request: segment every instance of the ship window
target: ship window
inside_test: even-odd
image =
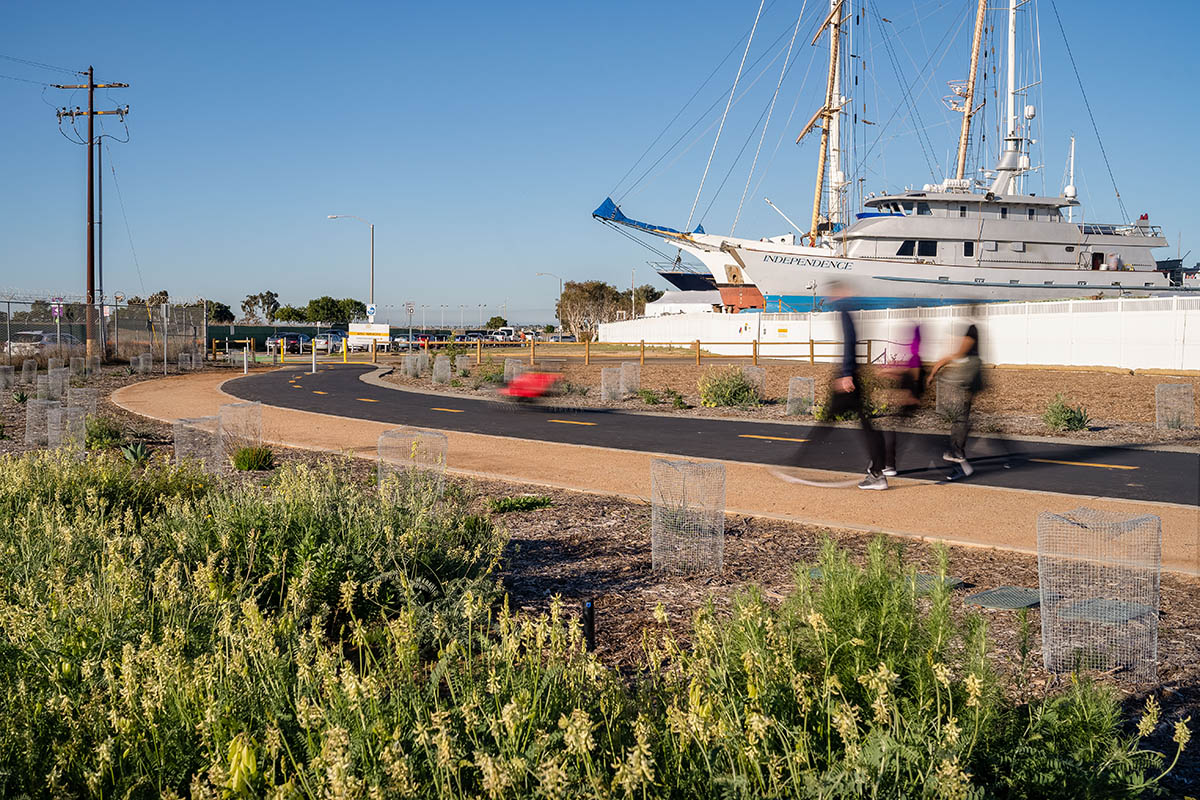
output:
[[[1008,210],[1006,207],[1002,207],[1000,210],[1001,219],[1007,219],[1008,215]]]
[[[963,243],[963,255],[968,258],[973,257],[974,253],[974,241],[967,241]]]
[[[964,204],[963,206],[959,206],[959,217],[964,219],[967,215],[967,208]]]
[[[1075,248],[1074,246],[1066,246],[1066,249],[1065,247],[1066,252],[1074,252]]]
[[[913,210],[913,205],[910,201],[903,204],[903,210],[905,214],[910,214]]]
[[[1025,252],[1025,242],[1011,242],[1010,245],[1012,251],[1017,252]]]
[[[929,204],[925,202],[918,202],[917,205],[917,215],[931,215],[931,212]]]
[[[983,244],[983,249],[989,251],[996,251],[998,247],[996,241],[984,241]]]
[[[1027,215],[1029,220],[1034,220],[1036,216],[1036,212],[1034,208],[1027,209]]]
[[[917,244],[917,255],[921,257],[933,257],[937,255],[937,242],[933,240],[920,240]]]
[[[898,256],[911,256],[914,254],[915,244],[915,240],[907,240],[902,243],[897,253]]]

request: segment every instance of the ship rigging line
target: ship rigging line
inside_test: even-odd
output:
[[[1078,83],[1100,151],[1111,181],[1122,217],[1126,222],[1130,219],[1120,194],[1110,162],[1108,157],[1086,92],[1057,8],[1056,2],[1052,0],[1050,4],[1053,11]]]
[[[790,70],[791,55],[794,45],[807,4],[807,0],[804,0],[796,22],[776,87],[774,91],[750,169],[747,176],[747,180],[730,231],[730,236],[734,235],[753,176],[765,137],[784,78]]]
[[[755,34],[766,0],[760,0],[760,5],[730,93],[703,175],[686,224],[683,229],[689,229],[709,171],[731,105]]]
[[[649,244],[610,220],[600,219],[601,222],[626,238],[638,244],[666,261],[675,261],[678,257],[673,257]]]

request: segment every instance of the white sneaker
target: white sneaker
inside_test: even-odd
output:
[[[898,473],[895,467],[886,467],[882,470],[882,474],[887,477],[894,477],[898,475]]]
[[[888,489],[887,479],[882,474],[877,476],[869,474],[858,484],[858,488],[868,490],[884,490]]]
[[[956,463],[962,463],[966,461],[965,457],[956,455],[952,451],[948,450],[942,454],[943,460]]]
[[[948,480],[953,481],[962,479],[971,476],[975,472],[973,468],[966,459],[962,459],[959,463],[959,469],[949,475]]]

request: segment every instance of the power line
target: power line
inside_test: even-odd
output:
[[[0,78],[1,78],[38,85],[49,88],[50,84],[44,82],[18,77],[8,75],[0,74]]]
[[[63,72],[69,74],[83,74],[78,71],[63,67],[30,60],[3,54],[0,54],[0,59],[35,67],[49,70]]]

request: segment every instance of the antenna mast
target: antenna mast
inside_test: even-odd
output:
[[[964,174],[972,115],[978,110],[974,105],[974,96],[981,41],[986,14],[986,0],[979,0],[973,38],[969,75],[965,91],[964,103],[961,110],[963,115],[957,158],[956,179],[961,180]],[[1010,115],[1012,101],[1010,95]]]
[[[1077,194],[1074,182],[1075,152],[1075,137],[1071,136],[1070,141],[1068,172],[1068,184],[1064,190],[1064,195],[1068,198],[1073,200]],[[1068,207],[1068,222],[1073,222],[1073,204]]]

